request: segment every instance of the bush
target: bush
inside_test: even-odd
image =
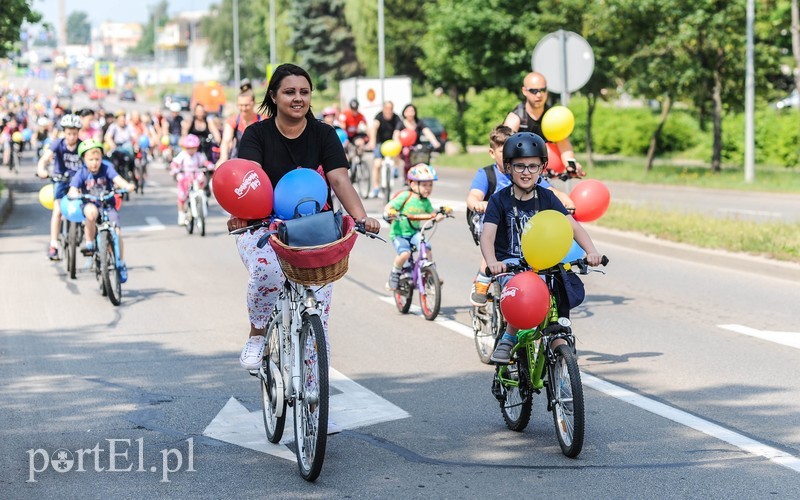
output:
[[[418,117],[435,117],[443,124],[446,129],[451,140],[457,140],[456,133],[456,127],[458,119],[457,110],[455,103],[448,95],[444,94],[439,96],[431,95],[415,99],[414,103],[417,107]],[[401,110],[397,108],[396,113],[400,116]]]
[[[467,133],[468,144],[488,145],[489,134],[494,127],[503,123],[508,113],[515,107],[519,100],[515,95],[504,89],[494,88],[482,91],[468,101],[468,107],[464,115],[464,122]]]

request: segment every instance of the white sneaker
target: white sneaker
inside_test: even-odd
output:
[[[242,367],[248,370],[258,370],[261,366],[265,348],[265,336],[261,335],[250,336],[243,349],[240,356],[240,363]]]
[[[181,226],[185,225],[186,223],[186,213],[182,211],[178,213],[178,225]]]

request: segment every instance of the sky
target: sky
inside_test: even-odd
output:
[[[64,0],[67,19],[72,11],[80,10],[86,12],[93,27],[97,27],[105,21],[146,23],[149,15],[149,6],[157,4],[157,0],[130,1],[124,0]],[[168,0],[170,15],[181,11],[206,9],[213,3],[221,4],[221,0]],[[58,10],[59,0],[31,0],[32,8],[43,15],[43,20],[55,25],[58,19]]]

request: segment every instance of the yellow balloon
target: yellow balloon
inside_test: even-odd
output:
[[[169,136],[165,135],[161,137],[161,144],[164,146],[169,146],[170,144],[170,140]]]
[[[21,132],[17,131],[12,134],[12,141],[15,142],[20,143],[18,142],[23,142],[23,137]]]
[[[575,122],[573,114],[570,109],[563,106],[554,106],[547,111],[544,115],[541,122],[541,128],[546,140],[553,142],[558,142],[567,138],[573,131]]]
[[[547,269],[557,264],[567,255],[573,240],[573,231],[570,223],[566,216],[555,210],[545,210],[537,213],[530,219],[523,229],[521,239],[522,253],[528,264],[535,270]]]
[[[48,183],[40,189],[38,197],[41,205],[48,210],[52,210],[54,205],[54,189],[52,183]]]
[[[402,149],[402,145],[398,141],[392,140],[388,140],[383,142],[381,146],[381,155],[389,157],[396,156],[400,153]]]

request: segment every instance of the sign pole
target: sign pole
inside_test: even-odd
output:
[[[558,31],[560,46],[563,89],[561,96],[561,101],[562,105],[567,106],[569,99],[569,89],[567,84],[568,80],[568,71],[566,31],[559,29]]]

